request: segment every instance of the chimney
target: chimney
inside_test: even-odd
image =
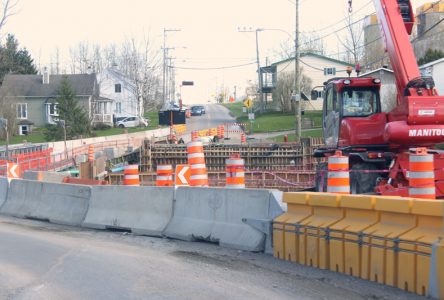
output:
[[[49,73],[46,66],[45,68],[44,66],[43,77],[43,84],[49,84]]]

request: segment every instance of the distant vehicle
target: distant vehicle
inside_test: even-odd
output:
[[[142,117],[132,116],[128,117],[126,117],[116,122],[116,126],[120,128],[136,127],[141,126],[147,127],[149,123],[148,120]]]
[[[202,115],[202,111],[201,106],[192,106],[191,109],[191,116],[200,116]]]
[[[203,115],[204,114],[206,113],[205,108],[203,105],[198,105],[198,107],[200,107]]]

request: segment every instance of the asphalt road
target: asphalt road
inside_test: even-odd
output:
[[[269,255],[232,250],[205,243],[190,243],[166,239],[137,236],[114,232],[96,231],[0,216],[0,299],[14,300],[19,299],[45,300],[50,299],[208,299],[384,299],[421,299],[420,297],[392,288],[326,271],[319,270],[278,260]]]
[[[229,115],[229,110],[222,105],[214,104],[209,104],[205,105],[206,113],[200,116],[191,116],[187,121],[187,131],[206,129],[216,127],[219,125],[227,123],[235,123],[235,118]]]

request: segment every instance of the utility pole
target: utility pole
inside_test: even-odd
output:
[[[295,108],[296,138],[301,138],[301,102],[300,91],[301,75],[299,71],[300,50],[299,47],[299,0],[295,0],[295,58],[295,75],[294,88],[295,92],[294,94]]]
[[[258,33],[264,30],[259,28],[258,28],[254,30],[250,29],[248,30],[244,30],[246,29],[240,30],[238,27],[238,32],[255,32],[256,42],[256,47],[257,63],[258,83],[259,94],[260,108],[260,112],[262,112],[265,108],[263,95],[262,88],[262,77],[260,69],[260,61],[259,50]]]
[[[163,104],[165,109],[166,107],[167,97],[166,93],[167,87],[166,88],[167,80],[167,54],[168,48],[166,47],[166,43],[167,33],[169,32],[182,31],[179,29],[168,29],[164,28],[164,32],[163,36],[164,40],[163,47],[163,74],[162,78],[163,92]]]
[[[237,87],[235,84],[234,89],[234,98],[235,102],[237,98],[237,93],[236,95],[237,91]]]
[[[260,112],[263,112],[264,110],[264,101],[262,89],[262,76],[260,68],[260,60],[259,51],[258,36],[258,32],[263,30],[259,29],[256,29],[256,45],[257,63],[258,81],[259,94],[260,100]]]

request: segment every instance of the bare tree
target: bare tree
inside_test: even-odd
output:
[[[0,117],[3,118],[7,119],[8,125],[8,133],[11,138],[17,131],[17,112],[15,103],[12,100],[11,96],[9,92],[3,90],[0,96]],[[6,138],[6,134],[4,130],[0,130],[0,136],[1,140]]]
[[[282,112],[287,112],[294,111],[295,107],[294,103],[292,103],[290,99],[292,93],[294,89],[294,72],[282,72],[279,76],[277,82],[276,87],[273,92],[273,101],[278,102],[280,108]],[[302,74],[301,83],[301,90],[304,94],[309,95],[311,91],[312,87],[312,80],[308,77],[303,74],[303,68],[300,68],[300,74]]]
[[[316,54],[325,55],[325,45],[324,40],[317,34],[313,32],[309,33],[300,33],[300,51],[305,52],[318,53]],[[295,54],[294,47],[294,42],[286,41],[281,43],[279,49],[275,51],[276,56],[280,59],[294,58]]]
[[[2,0],[1,3],[0,25],[0,31],[6,24],[9,18],[17,13],[17,10],[18,0]]]
[[[349,63],[356,64],[360,62],[364,55],[364,50],[363,43],[364,35],[363,24],[362,20],[354,21],[350,13],[346,19],[346,27],[347,33],[345,37],[346,38],[342,38],[337,35],[337,38],[340,44],[344,47],[346,51],[343,59]]]

